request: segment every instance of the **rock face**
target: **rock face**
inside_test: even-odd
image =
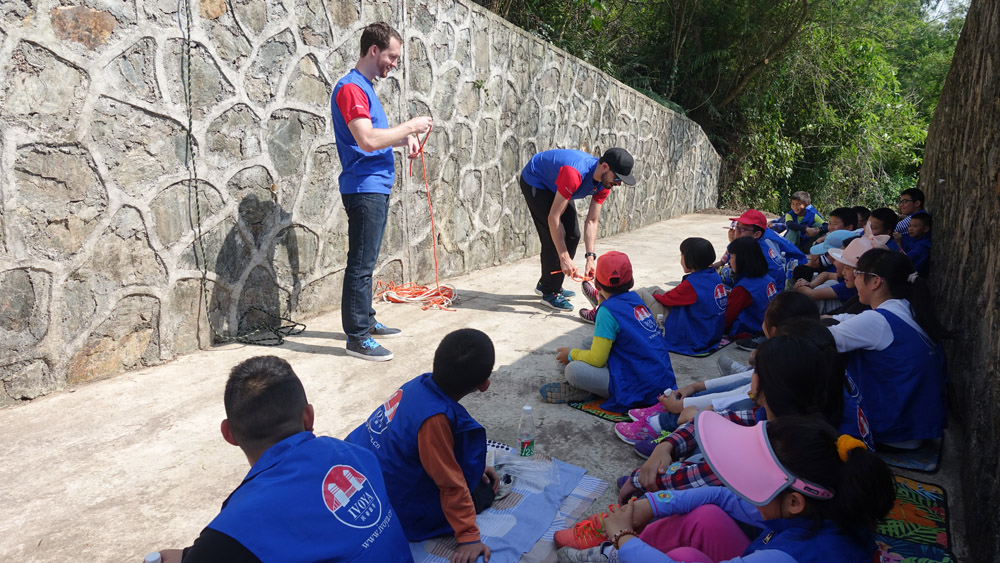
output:
[[[388,225],[376,278],[425,283],[433,278],[432,244],[437,243],[442,277],[504,263],[538,252],[539,245],[517,182],[521,167],[537,150],[574,147],[595,154],[619,145],[636,155],[639,186],[616,190],[601,214],[601,237],[715,204],[719,158],[699,127],[577,60],[516,29],[483,8],[457,0],[206,0],[190,3],[194,42],[186,44],[176,22],[188,20],[187,3],[170,0],[50,2],[7,0],[0,5],[0,231],[0,407],[31,399],[65,386],[164,361],[236,334],[242,327],[275,324],[274,316],[312,315],[338,306],[347,250],[347,222],[336,186],[340,168],[330,115],[330,95],[337,80],[355,65],[361,29],[368,23],[385,19],[405,35],[401,68],[375,85],[391,123],[430,113],[437,123],[426,145],[427,176],[433,188],[437,234],[431,232],[419,161],[410,179],[400,151]]]
[[[919,184],[926,196],[926,205],[935,217],[932,284],[938,310],[945,325],[956,332],[955,338],[945,343],[951,379],[950,401],[953,414],[963,427],[962,458],[962,481],[970,561],[995,561],[1000,549],[1000,512],[994,509],[1000,501],[1000,441],[1000,413],[995,407],[1000,395],[997,367],[1000,363],[1000,239],[986,235],[1000,229],[1000,130],[996,125],[1000,119],[1000,0],[973,0],[929,131]]]

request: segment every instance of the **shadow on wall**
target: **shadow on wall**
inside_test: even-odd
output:
[[[291,228],[291,215],[271,198],[262,199],[255,193],[249,193],[239,203],[236,223],[227,233],[216,258],[214,270],[218,280],[210,302],[211,317],[224,319],[217,333],[212,335],[215,344],[234,338],[255,343],[266,344],[278,339],[277,332],[290,323],[287,318],[288,312],[294,310],[301,289],[298,241],[295,229]],[[279,287],[275,270],[275,254],[279,249],[284,251],[290,276],[290,287]],[[220,285],[231,290],[219,290]]]

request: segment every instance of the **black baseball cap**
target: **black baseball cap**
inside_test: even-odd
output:
[[[607,150],[601,158],[600,161],[608,164],[610,168],[622,182],[628,185],[636,185],[636,180],[632,174],[634,164],[634,160],[632,155],[624,149],[615,147]]]

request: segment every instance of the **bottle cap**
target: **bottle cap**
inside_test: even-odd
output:
[[[159,563],[162,561],[160,552],[155,551],[146,555],[144,559],[144,563]]]
[[[529,405],[524,405],[523,408],[523,412],[530,413],[532,412],[532,407]]]

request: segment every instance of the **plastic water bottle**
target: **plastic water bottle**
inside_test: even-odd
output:
[[[146,555],[144,559],[144,563],[161,563],[162,560],[160,552],[156,551],[150,553]]]
[[[533,456],[534,450],[534,423],[531,405],[525,405],[522,410],[518,426],[517,436],[519,456],[527,457]]]
[[[656,315],[656,324],[661,335],[665,336],[665,317],[662,313]]]

